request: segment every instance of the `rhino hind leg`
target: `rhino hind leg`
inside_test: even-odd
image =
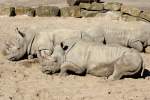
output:
[[[141,41],[136,41],[129,43],[129,47],[131,47],[141,52],[143,51],[143,45]]]
[[[72,72],[76,74],[81,75],[84,71],[85,73],[85,69],[77,65],[70,62],[64,62],[61,66],[61,70],[59,76],[64,76],[68,75],[68,71]]]
[[[132,52],[128,53],[124,55],[119,59],[115,62],[114,67],[114,71],[112,75],[111,76],[110,75],[108,79],[111,80],[119,80],[119,79],[123,77],[121,76],[126,76],[133,75],[138,73],[142,67],[142,58],[136,53],[135,53]]]

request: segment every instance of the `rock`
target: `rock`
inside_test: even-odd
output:
[[[149,46],[145,48],[145,52],[148,53],[150,53],[150,46]]]
[[[71,6],[78,5],[80,3],[79,0],[67,0],[67,3]]]
[[[79,7],[82,9],[84,9],[89,10],[91,6],[91,4],[89,3],[80,3]]]
[[[26,9],[26,15],[33,17],[37,16],[36,15],[36,12],[34,8],[30,8]]]
[[[114,2],[109,2],[104,5],[104,9],[109,10],[115,11],[119,11],[121,8],[122,3]]]
[[[72,6],[70,7],[65,7],[60,9],[60,15],[64,17],[81,17],[80,11],[80,7],[76,6]]]
[[[55,6],[38,6],[40,7],[36,8],[36,12],[37,16],[43,17],[54,16],[58,16],[59,12],[59,8]]]
[[[70,6],[79,5],[81,3],[89,3],[96,2],[100,2],[100,0],[67,0],[67,2]]]
[[[97,12],[96,17],[105,17],[106,14],[104,13],[100,13],[102,12],[98,13]]]
[[[17,15],[15,13],[15,8],[13,7],[1,6],[0,9],[0,15],[4,15],[13,16]]]
[[[99,11],[104,9],[104,4],[100,3],[93,2],[91,5],[92,6],[88,9],[91,10]]]
[[[140,15],[140,17],[145,19],[149,21],[150,21],[150,11],[143,11]]]
[[[80,3],[79,7],[82,9],[91,10],[98,11],[103,10],[104,6],[102,3],[98,3],[94,2],[92,4],[88,3]]]
[[[64,7],[60,9],[60,16],[67,17],[71,16],[70,15],[70,7]]]
[[[94,17],[100,12],[96,11],[93,11],[81,10],[81,16],[84,17]]]
[[[141,10],[135,7],[130,6],[126,6],[124,4],[121,8],[121,12],[132,15],[133,16],[139,16],[141,12]]]
[[[24,7],[16,7],[16,11],[15,9],[16,15],[24,15],[33,16],[34,18],[35,14],[35,9],[34,8]]]
[[[25,13],[25,7],[16,7],[15,10],[16,15],[24,15]]]

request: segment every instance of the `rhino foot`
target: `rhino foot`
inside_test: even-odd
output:
[[[141,52],[143,51],[143,44],[139,41],[135,41],[130,43],[129,42],[129,46]]]
[[[122,76],[122,75],[118,73],[118,75],[115,71],[111,76],[108,77],[108,80],[114,81],[115,80],[119,80]]]
[[[68,76],[68,73],[67,72],[63,72],[61,71],[59,75],[59,77],[64,77]]]

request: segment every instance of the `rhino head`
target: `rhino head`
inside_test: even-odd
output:
[[[40,62],[40,63],[42,67],[41,68],[42,72],[48,74],[52,74],[58,72],[60,69],[61,64],[62,64],[64,59],[63,58],[65,54],[65,52],[61,47],[60,45],[56,45],[54,48],[54,51],[51,56],[50,56],[46,58],[42,58]]]
[[[20,35],[19,39],[18,37],[16,42],[15,45],[12,46],[10,50],[10,47],[9,49],[8,58],[7,56],[8,60],[12,61],[16,61],[19,60],[24,57],[27,52],[28,44],[26,37],[26,34],[22,32],[19,31],[17,27],[16,30],[19,35]]]
[[[67,39],[63,41],[59,44],[54,47],[54,51],[53,51],[52,55],[45,59],[42,59],[41,63],[42,65],[42,69],[41,69],[43,73],[50,74],[56,73],[56,72],[60,71],[61,64],[65,61],[65,59],[66,55],[69,51],[74,45],[78,39],[74,38],[69,38],[71,39]]]

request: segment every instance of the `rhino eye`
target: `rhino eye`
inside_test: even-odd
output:
[[[20,47],[18,47],[17,50],[20,50]]]

